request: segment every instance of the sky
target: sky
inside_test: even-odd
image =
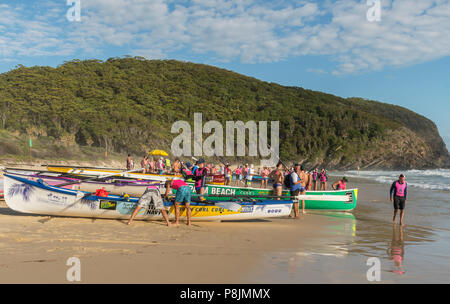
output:
[[[27,66],[41,65],[56,66],[73,59],[106,59],[125,55],[140,56],[150,59],[173,59],[213,65],[266,81],[321,91],[344,97],[360,97],[403,106],[429,118],[435,122],[441,135],[450,148],[450,0],[324,0],[320,1],[300,0],[287,1],[243,0],[91,0],[0,0],[0,72],[6,72],[21,64]]]

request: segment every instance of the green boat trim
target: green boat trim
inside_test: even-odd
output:
[[[340,200],[305,200],[305,209],[314,210],[341,211],[350,211],[356,208],[357,202],[358,189],[350,189],[348,190],[326,191],[307,191],[306,195],[326,195],[328,196],[333,195],[342,197],[343,196],[347,196],[348,200],[344,201]],[[273,189],[265,189],[246,187],[242,187],[219,185],[215,185],[207,184],[204,197],[208,200],[214,201],[215,200],[225,200],[221,197],[207,196],[209,195],[229,196],[228,200],[232,200],[234,196],[246,196],[253,197],[274,195]],[[187,182],[191,189],[192,193],[196,193],[194,183]],[[291,194],[289,190],[283,190],[283,196],[290,196]],[[176,193],[175,189],[173,193]]]

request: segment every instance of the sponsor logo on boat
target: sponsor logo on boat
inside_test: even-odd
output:
[[[252,207],[254,206],[242,206],[241,209],[241,213],[252,213],[254,208]]]
[[[227,188],[215,187],[211,187],[211,192],[210,190],[209,194],[214,195],[235,195],[236,190],[232,188]]]
[[[345,202],[348,203],[353,203],[353,192],[347,192],[346,194],[348,198],[349,199]]]
[[[54,193],[49,193],[46,198],[47,199],[39,199],[39,201],[55,205],[66,205],[68,200],[68,198],[64,196],[55,195]]]
[[[270,209],[266,211],[268,212],[266,213],[274,214],[281,213],[282,211],[282,209]]]
[[[137,205],[137,203],[133,202],[117,202],[116,210],[121,214],[124,215],[129,215],[133,212]],[[145,211],[144,207],[138,214],[141,214],[141,212],[145,212]]]
[[[110,210],[116,210],[117,204],[117,202],[104,200],[100,200],[99,209]]]
[[[149,206],[148,211],[147,209],[146,215],[162,215],[161,210],[155,208],[154,205],[150,205],[152,206]]]

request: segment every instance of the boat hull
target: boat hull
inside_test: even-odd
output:
[[[83,199],[84,192],[47,185],[42,183],[11,175],[5,175],[4,181],[5,197],[6,204],[12,209],[19,212],[46,215],[114,219],[128,219],[138,204],[138,198],[132,197],[128,199],[120,196],[111,195],[107,197],[88,196]],[[251,202],[238,202],[239,210],[235,211],[221,207],[229,202],[205,203],[191,203],[191,208],[193,221],[241,220],[269,218],[289,215],[291,211],[293,202],[289,201],[266,200]],[[160,210],[150,207],[141,209],[135,219],[141,220],[163,220]],[[165,201],[165,206],[169,214],[169,218],[173,218],[175,213],[173,203]],[[187,207],[181,206],[181,216],[185,215]]]
[[[350,190],[330,191],[307,191],[306,195],[313,196],[318,196],[319,200],[305,199],[305,209],[310,210],[339,211],[351,211],[356,208],[358,191],[357,189],[348,189]],[[94,192],[98,189],[104,188],[109,194],[118,195],[141,196],[149,185],[159,185],[162,191],[164,191],[162,181],[135,181],[125,183],[107,182],[84,182],[82,181],[78,184],[67,186],[65,187],[69,189],[90,192]],[[233,196],[247,196],[251,197],[264,196],[274,196],[273,189],[265,189],[246,187],[239,187],[207,184],[205,198],[211,201],[233,200]],[[68,180],[67,178],[47,177],[40,176],[43,180],[51,185],[58,185]],[[194,183],[188,182],[190,188],[192,193],[196,194]],[[283,196],[290,196],[290,191],[284,189]],[[325,200],[320,198],[321,196],[329,198]],[[330,198],[330,196],[336,196],[336,200]],[[227,197],[213,197],[217,196],[229,196]],[[343,201],[343,197],[349,198]],[[32,179],[37,180],[34,176]]]
[[[323,196],[336,196],[337,200],[305,200],[305,209],[314,210],[339,211],[350,211],[356,208],[357,202],[358,189],[348,189],[350,190],[328,191],[306,191],[306,195]],[[260,196],[273,196],[274,194],[272,189],[265,189],[238,187],[219,185],[208,185],[204,196],[209,200],[223,200],[227,198],[208,196],[209,195],[247,196],[251,197]],[[192,193],[196,193],[195,188],[193,183],[188,183],[191,189]],[[283,190],[283,196],[289,196],[291,195],[289,190]],[[342,198],[344,196],[349,198],[343,202]]]

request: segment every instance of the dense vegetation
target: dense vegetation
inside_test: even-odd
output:
[[[297,159],[320,162],[338,158],[340,164],[349,163],[372,146],[375,141],[386,139],[388,132],[405,126],[424,139],[433,149],[434,157],[447,156],[447,152],[434,124],[429,120],[403,108],[359,99],[346,99],[297,87],[284,87],[277,84],[264,82],[228,71],[209,66],[175,61],[145,60],[141,58],[110,58],[105,62],[94,60],[67,62],[56,68],[46,67],[19,67],[0,76],[0,128],[10,132],[14,131],[37,138],[46,138],[80,146],[100,147],[120,153],[141,153],[150,148],[170,149],[170,144],[175,135],[170,133],[171,125],[178,120],[193,121],[194,112],[202,112],[204,121],[217,120],[225,125],[225,121],[267,121],[280,120],[280,149],[282,158],[290,160]]]

